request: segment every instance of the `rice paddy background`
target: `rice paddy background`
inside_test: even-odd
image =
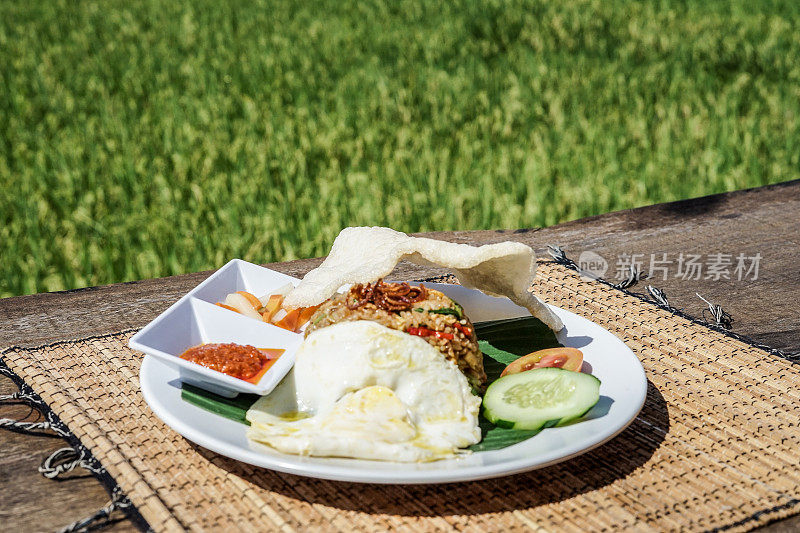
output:
[[[342,226],[383,224],[406,231],[534,227],[614,210],[800,178],[800,3],[732,1],[362,2],[246,1],[31,1],[0,4],[0,297],[211,269],[236,256],[262,263],[324,254]]]

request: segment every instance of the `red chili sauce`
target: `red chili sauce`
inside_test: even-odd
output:
[[[180,357],[200,365],[252,383],[257,383],[264,374],[285,350],[281,349],[261,349],[248,345],[241,345],[233,343],[207,343],[187,349]]]

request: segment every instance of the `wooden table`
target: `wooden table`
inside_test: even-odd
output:
[[[656,261],[672,260],[666,271],[656,269],[656,279],[640,282],[634,289],[642,292],[648,283],[664,290],[671,305],[699,317],[706,305],[695,295],[695,291],[733,314],[733,330],[774,348],[794,352],[800,349],[800,196],[800,180],[777,185],[606,214],[544,228],[510,230],[435,232],[426,236],[462,243],[481,244],[513,239],[533,246],[539,256],[547,258],[546,245],[559,244],[574,261],[584,252],[593,251],[610,263],[606,279],[614,278],[617,266],[625,265],[627,254],[641,254],[643,270],[649,271],[651,253]],[[0,300],[0,349],[12,345],[32,345],[143,326],[210,273],[206,272],[173,277],[4,299]],[[93,513],[108,501],[107,493],[93,477],[80,474],[59,483],[45,479],[36,471],[43,458],[65,444],[59,439],[27,436],[0,430],[0,522],[6,530],[23,531],[53,530]],[[690,254],[701,255],[701,279],[684,279],[678,275],[678,262],[681,252],[687,260]],[[758,278],[738,281],[735,269],[739,253],[750,259],[760,253]],[[319,258],[267,265],[272,268],[299,277],[318,264]],[[730,254],[729,276],[733,279],[705,279],[710,261],[720,263],[716,254],[722,254],[722,264]],[[413,278],[431,275],[431,270],[402,263],[394,275]],[[769,531],[792,531],[800,529],[800,519],[795,518],[767,526]],[[108,529],[115,531],[133,531],[133,525],[123,519]],[[4,408],[2,416],[25,416],[27,409]],[[0,395],[15,390],[9,381],[1,380]]]

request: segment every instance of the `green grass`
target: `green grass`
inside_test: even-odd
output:
[[[246,0],[181,2],[40,1],[0,3],[0,297],[166,275],[217,267],[234,256],[262,263],[324,254],[338,231],[348,225],[379,224],[406,231],[527,227],[547,225],[607,211],[783,181],[800,177],[800,4],[796,2],[616,2],[593,1],[513,2],[266,2]]]

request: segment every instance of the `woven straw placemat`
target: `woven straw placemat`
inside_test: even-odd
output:
[[[643,411],[626,431],[605,445],[562,464],[524,474],[480,482],[421,486],[384,486],[326,481],[272,472],[222,457],[192,444],[165,426],[148,408],[140,393],[138,375],[142,355],[126,348],[131,332],[59,343],[34,349],[12,349],[3,354],[7,364],[41,395],[59,417],[106,468],[154,530],[365,530],[540,530],[570,531],[631,529],[658,530],[745,530],[800,511],[800,408],[800,368],[787,361],[602,284],[584,281],[574,272],[556,264],[542,264],[536,288],[546,301],[590,318],[623,339],[640,358],[649,379],[648,396]]]

